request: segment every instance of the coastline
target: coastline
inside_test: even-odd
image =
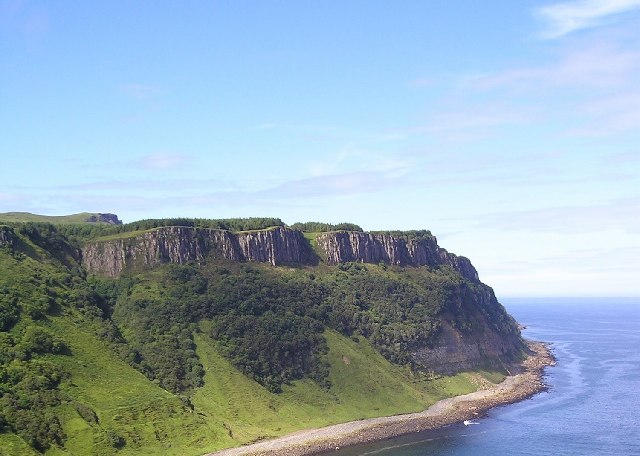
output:
[[[441,400],[422,412],[361,420],[334,425],[318,429],[304,430],[278,438],[210,453],[204,456],[307,456],[320,454],[340,448],[368,442],[382,440],[425,430],[438,428],[477,417],[492,408],[517,402],[528,398],[545,389],[542,379],[545,367],[554,365],[556,361],[545,343],[534,341],[527,341],[527,345],[533,353],[521,363],[521,372],[507,377],[504,381],[488,389]]]

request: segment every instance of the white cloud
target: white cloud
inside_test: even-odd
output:
[[[135,99],[144,100],[153,98],[160,94],[160,89],[154,85],[134,83],[128,83],[120,86],[120,91],[125,94]]]
[[[0,212],[7,212],[19,210],[27,203],[27,199],[25,195],[18,194],[14,193],[4,192],[0,192]]]
[[[254,193],[257,198],[261,197],[283,199],[293,199],[307,197],[343,196],[364,193],[373,193],[401,185],[403,180],[394,175],[380,172],[365,171],[340,174],[317,176],[304,179],[287,181],[275,187]]]
[[[587,119],[587,125],[585,126],[572,129],[567,132],[570,135],[590,137],[613,136],[618,136],[623,133],[628,132],[636,133],[640,124],[640,88],[626,91],[594,99],[587,102],[582,105],[579,110]]]
[[[425,126],[415,129],[414,132],[426,131],[432,133],[438,133],[455,132],[455,137],[460,138],[458,131],[481,131],[483,135],[487,133],[489,129],[517,124],[521,124],[529,122],[531,117],[530,109],[518,108],[499,103],[485,103],[474,105],[468,104],[461,108],[447,111],[436,112],[428,117]],[[477,139],[474,135],[471,139]]]
[[[555,130],[559,128],[570,136],[598,137],[637,132],[637,126],[640,121],[640,84],[640,53],[637,42],[608,37],[596,40],[589,38],[581,39],[564,48],[561,54],[553,60],[533,66],[511,68],[467,79],[463,89],[469,91],[468,96],[484,97],[491,96],[495,107],[493,112],[489,110],[478,111],[474,106],[463,108],[461,118],[443,117],[440,122],[445,125],[464,125],[475,118],[478,127],[500,126],[501,117],[506,119],[505,126],[525,119],[528,126],[546,125]]]
[[[535,14],[545,22],[546,29],[540,36],[549,39],[558,38],[578,30],[589,28],[600,25],[608,18],[640,8],[640,0],[579,0],[553,4],[541,7],[535,10]]]
[[[190,156],[181,154],[161,153],[154,154],[148,155],[142,157],[134,163],[148,169],[173,169],[185,165],[191,160]]]
[[[621,49],[618,45],[598,43],[592,46],[587,43],[587,47],[581,46],[568,52],[556,63],[534,67],[517,68],[478,77],[470,80],[470,86],[482,89],[492,89],[507,88],[525,91],[534,90],[538,91],[551,87],[569,87],[573,89],[586,88],[613,88],[634,80],[637,73],[640,68],[640,52],[633,50]]]
[[[632,197],[628,198],[622,198],[601,204],[557,207],[526,211],[512,211],[485,215],[476,218],[478,225],[484,227],[492,227],[504,230],[525,230],[537,232],[547,232],[573,234],[580,233],[599,232],[614,229],[619,229],[629,233],[640,234],[640,220],[637,216],[640,212],[640,198]]]

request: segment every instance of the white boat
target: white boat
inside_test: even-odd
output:
[[[479,424],[479,423],[472,420],[464,420],[463,423],[466,426],[471,425],[475,425]]]

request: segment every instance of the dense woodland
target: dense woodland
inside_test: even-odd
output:
[[[188,407],[190,394],[203,384],[204,370],[195,348],[195,334],[212,339],[222,354],[238,369],[273,393],[297,379],[310,379],[323,388],[331,387],[324,332],[330,328],[356,341],[364,337],[390,362],[416,369],[409,354],[413,348],[432,344],[445,314],[457,316],[450,322],[463,331],[476,332],[474,313],[484,313],[500,333],[516,334],[516,325],[500,306],[481,306],[479,301],[491,291],[486,286],[466,281],[450,268],[408,268],[350,263],[334,266],[279,268],[258,264],[212,261],[203,266],[168,265],[114,279],[88,277],[77,263],[79,241],[115,230],[141,230],[171,224],[240,230],[263,228],[283,223],[277,219],[252,219],[217,221],[196,221],[187,218],[162,221],[148,220],[122,226],[25,224],[14,224],[15,244],[0,248],[0,411],[0,429],[17,434],[39,452],[53,445],[63,445],[66,437],[56,410],[63,403],[72,405],[85,422],[98,420],[90,406],[62,394],[59,385],[70,380],[67,370],[51,356],[73,356],[62,335],[49,329],[49,319],[68,314],[79,324],[89,327],[118,356],[163,388],[180,396]],[[350,225],[305,224],[298,229],[328,230],[354,228]],[[114,449],[125,443],[119,435],[106,433]],[[430,232],[420,231],[409,236],[430,236]]]

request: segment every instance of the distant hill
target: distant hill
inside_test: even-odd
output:
[[[0,222],[41,222],[57,224],[92,223],[115,225],[122,225],[122,221],[120,221],[117,215],[109,213],[90,213],[86,212],[75,214],[60,216],[51,216],[34,214],[27,212],[8,212],[6,213],[0,213]]]

